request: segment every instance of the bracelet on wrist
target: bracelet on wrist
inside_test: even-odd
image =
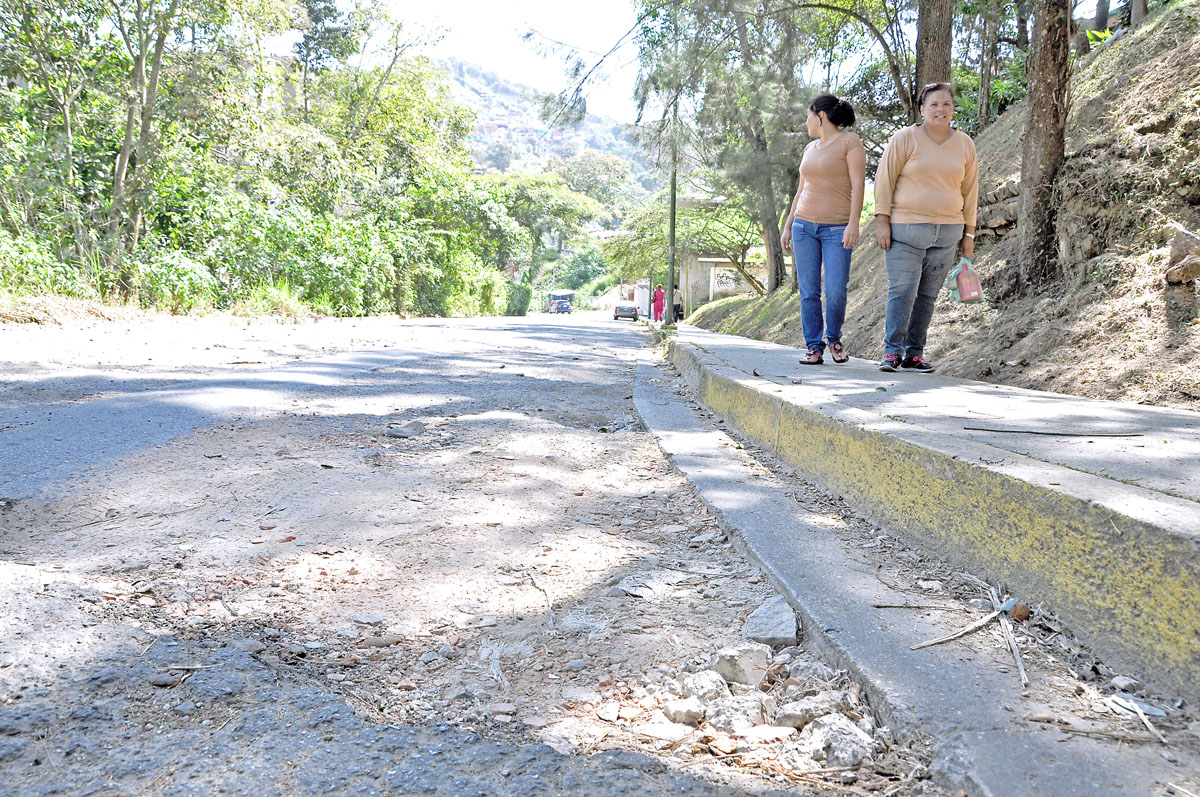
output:
[[[964,237],[972,238],[972,239],[976,238],[974,233],[966,233],[965,232]]]

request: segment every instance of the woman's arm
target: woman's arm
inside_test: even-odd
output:
[[[798,186],[790,208],[789,214],[785,220],[781,234],[781,244],[784,252],[791,253],[792,249],[791,232],[791,228],[794,221],[798,204],[804,185],[804,179],[801,173],[798,177]]]
[[[845,248],[853,248],[858,242],[860,235],[860,221],[864,199],[865,181],[865,166],[866,160],[865,151],[860,142],[856,141],[857,145],[849,148],[847,152],[847,165],[852,189],[851,204],[851,214],[844,233],[842,243]]]
[[[960,253],[969,259],[973,257],[974,251],[975,233],[977,221],[978,189],[977,155],[973,142],[968,138],[966,144],[968,149],[965,159],[964,176],[962,186],[964,221],[964,236],[960,243]]]

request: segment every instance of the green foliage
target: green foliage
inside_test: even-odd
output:
[[[408,54],[401,27],[370,2],[346,11],[328,0],[303,0],[291,18],[300,31],[296,64],[264,60],[262,41],[281,32],[290,6],[277,0],[248,4],[186,6],[178,18],[161,14],[158,6],[140,16],[130,0],[68,0],[63,14],[19,0],[0,0],[0,71],[6,78],[0,92],[0,230],[0,287],[12,294],[49,293],[126,298],[181,314],[209,306],[298,317],[306,310],[347,316],[384,312],[430,315],[498,314],[514,305],[506,270],[531,268],[570,246],[588,221],[607,215],[594,199],[569,189],[559,175],[519,176],[500,184],[474,176],[467,145],[475,114],[453,101],[446,76],[429,59]],[[149,105],[149,80],[111,24],[94,24],[102,16],[135,26],[134,51],[163,31],[167,42],[154,105]]]
[[[505,315],[510,316],[525,316],[528,312],[529,307],[532,295],[532,289],[528,284],[522,283],[513,283],[509,285]]]
[[[234,312],[243,315],[273,315],[296,320],[309,318],[312,314],[299,291],[283,281],[272,283],[260,283],[234,304],[233,308]]]
[[[180,250],[158,248],[150,242],[145,248],[134,253],[130,259],[135,267],[136,287],[144,306],[161,308],[177,314],[186,313],[211,306],[215,302],[217,282],[204,264]]]
[[[607,292],[617,285],[621,281],[616,273],[610,272],[606,272],[581,286],[577,289],[578,293],[584,296],[597,296]]]
[[[60,294],[84,298],[94,298],[95,292],[77,270],[62,262],[44,243],[27,236],[15,237],[0,228],[0,288],[14,295],[39,294]]]

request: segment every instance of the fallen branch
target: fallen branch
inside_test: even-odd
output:
[[[1112,438],[1144,437],[1144,433],[1094,433],[1036,430],[964,426],[963,430],[969,430],[1001,433],[1024,434],[1050,436],[1081,437]]]
[[[1016,663],[1023,686],[1028,686],[1029,682],[1015,637],[1012,631],[1011,619],[1003,614],[1000,618],[1001,627],[1006,643],[1010,650]],[[989,587],[989,592],[994,608],[1003,606],[996,588]]]
[[[985,617],[951,634],[914,645],[910,649],[915,650],[947,642],[961,637],[981,628],[1001,614],[1003,611],[998,609]]]
[[[1081,729],[1067,726],[1059,726],[1057,729],[1063,732],[1071,733],[1080,735],[1099,736],[1127,742],[1149,742],[1156,741],[1152,736],[1138,736],[1110,731]]]
[[[1143,723],[1159,740],[1164,745],[1168,745],[1168,741],[1150,722],[1148,718],[1139,705],[1136,700],[1130,700],[1129,702],[1133,707]]]

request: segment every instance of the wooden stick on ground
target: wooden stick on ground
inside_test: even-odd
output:
[[[1029,681],[1022,660],[1012,629],[1010,617],[1002,614],[1000,618],[1002,633],[1018,668],[1020,678],[1023,686],[1028,686]],[[998,608],[1003,606],[996,588],[988,587],[993,606]]]
[[[985,617],[951,634],[914,645],[910,649],[915,650],[939,644],[953,640],[966,635],[981,628],[1001,614],[1001,610],[996,610]]]
[[[1146,715],[1135,700],[1129,700],[1128,703],[1132,705],[1143,723],[1164,745],[1168,745],[1168,742],[1164,735],[1159,732],[1150,722]]]

